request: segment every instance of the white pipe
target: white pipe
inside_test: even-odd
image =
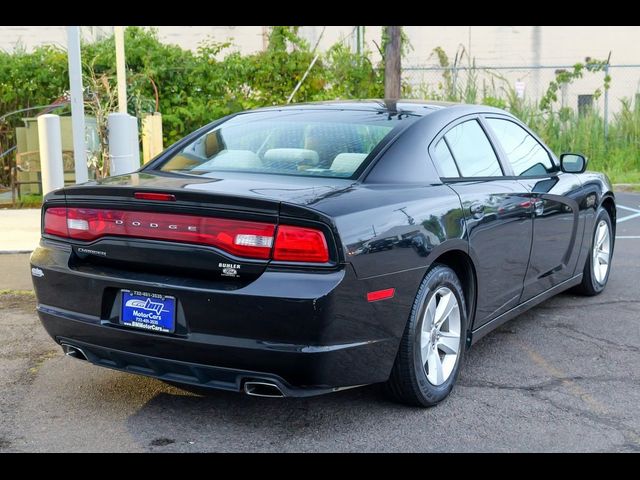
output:
[[[82,80],[81,54],[80,47],[80,30],[78,26],[67,26],[67,32],[69,75],[71,99],[72,122],[75,175],[75,183],[83,183],[88,181],[88,172],[86,154],[84,104]]]
[[[134,168],[133,151],[132,153],[133,142],[132,123],[129,115],[122,113],[113,113],[108,115],[108,133],[110,168],[110,175],[119,175],[129,173],[139,168],[139,165]]]
[[[62,155],[62,143],[61,136],[60,119],[58,115],[50,114],[39,115],[37,122],[38,126],[39,152],[40,156],[41,168],[42,190],[44,195],[56,189],[64,187],[64,173]]]
[[[117,91],[118,89],[118,104],[120,113],[127,113],[126,79],[124,37],[124,28],[121,26],[114,26],[115,45],[116,55]]]
[[[137,117],[133,116],[129,116],[130,121],[131,125],[130,135],[132,143],[131,148],[132,158],[131,171],[137,170],[141,167],[140,160],[140,149],[139,136],[138,121]]]

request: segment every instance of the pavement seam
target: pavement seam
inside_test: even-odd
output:
[[[563,305],[562,309],[563,308],[572,309],[582,309],[585,307],[603,306],[625,304],[639,304],[640,306],[640,301],[636,300],[632,300],[614,299],[614,300],[602,302],[586,302],[579,304],[571,305]],[[557,306],[550,304],[540,304],[535,307],[535,309],[542,310],[557,310]]]
[[[581,338],[577,336],[564,333],[569,337],[576,340],[590,343],[597,346],[603,346],[600,344],[604,344],[620,350],[636,353],[640,353],[640,348],[634,345],[621,344],[607,339],[592,336],[576,328],[566,324],[559,325],[550,325],[551,328],[561,329],[570,332],[576,333],[581,336],[587,338]]]

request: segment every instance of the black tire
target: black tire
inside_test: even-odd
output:
[[[451,268],[441,265],[435,265],[426,275],[420,286],[407,323],[390,377],[385,388],[394,400],[411,406],[430,407],[435,405],[447,397],[451,391],[458,375],[466,344],[466,337],[468,321],[466,311],[466,305],[462,285],[455,273]],[[453,292],[458,302],[460,314],[460,342],[456,362],[448,379],[440,385],[434,385],[429,381],[421,360],[420,347],[420,335],[424,313],[429,301],[440,287],[447,287]]]
[[[571,290],[578,294],[588,296],[594,296],[600,294],[606,287],[611,270],[611,263],[613,256],[613,252],[615,240],[611,221],[609,214],[604,208],[600,207],[597,212],[593,230],[590,236],[589,250],[583,271],[583,275],[582,282]],[[594,246],[595,238],[597,227],[603,219],[609,228],[610,244],[609,267],[603,282],[599,283],[594,277],[593,258],[592,254]]]

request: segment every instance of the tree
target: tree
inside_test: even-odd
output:
[[[402,26],[387,26],[385,32],[387,36],[384,52],[385,68],[385,99],[396,100],[400,98],[401,90],[401,36]]]

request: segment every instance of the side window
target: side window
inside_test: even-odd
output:
[[[496,155],[486,135],[479,124],[476,120],[470,120],[456,126],[445,134],[445,138],[462,176],[465,177],[485,177],[502,176],[502,171]]]
[[[488,118],[487,120],[497,139],[500,143],[514,171],[515,175],[520,176],[533,176],[544,175],[556,171],[556,168],[552,162],[547,151],[541,146],[539,142],[524,129],[515,123],[504,119],[492,118]]]
[[[444,139],[441,139],[434,148],[434,160],[440,172],[443,177],[458,177],[459,173],[452,155]]]

